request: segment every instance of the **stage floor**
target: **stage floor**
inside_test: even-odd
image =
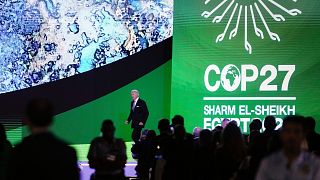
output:
[[[80,170],[81,168],[80,175],[80,179],[83,180],[90,180],[90,177],[91,175],[94,171],[94,169],[91,169],[89,166],[88,162],[79,162]],[[126,165],[125,169],[125,173],[126,177],[136,177],[135,167],[137,166],[136,162],[128,162]]]

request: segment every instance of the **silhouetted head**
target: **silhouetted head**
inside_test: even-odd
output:
[[[246,154],[246,150],[242,133],[241,134],[240,128],[236,125],[238,124],[234,123],[231,122],[223,129],[222,134],[222,148],[235,160],[240,161],[238,162],[242,161]]]
[[[221,126],[217,126],[212,130],[215,131],[222,131],[223,129],[223,127]]]
[[[234,142],[241,141],[243,142],[243,139],[242,134],[239,127],[238,127],[236,123],[230,123],[223,129],[222,134],[222,143],[225,145],[232,145],[236,143]]]
[[[213,134],[213,142],[214,146],[220,145],[221,143],[221,136],[222,132],[222,128],[220,125],[221,129],[220,128],[218,129],[215,128],[212,132]]]
[[[313,132],[315,131],[316,123],[315,119],[312,117],[305,117],[303,121],[304,126],[306,133]]]
[[[149,130],[147,133],[146,139],[150,141],[154,140],[156,136],[156,132],[153,130]]]
[[[262,121],[261,123],[260,119],[253,119],[249,126],[250,130],[250,132],[253,131],[260,131],[260,130],[262,127]]]
[[[144,129],[142,132],[141,130],[140,141],[146,140],[148,133],[149,130],[147,129]]]
[[[158,123],[158,128],[160,132],[161,133],[170,132],[170,122],[169,120],[164,118],[165,119],[161,119]]]
[[[282,127],[281,132],[281,139],[283,143],[283,146],[286,151],[300,151],[302,142],[304,141],[305,137],[305,135],[303,125],[303,121],[304,117],[295,115],[293,116],[288,116],[284,118]]]
[[[180,140],[184,139],[185,135],[186,135],[186,131],[184,127],[185,126],[180,125],[176,125],[174,129],[174,135],[176,139]]]
[[[50,126],[53,121],[53,107],[51,103],[46,99],[42,99],[41,98],[37,99],[34,99],[32,100],[27,104],[26,111],[27,124],[31,127],[37,128],[38,127],[46,127]]]
[[[230,120],[226,118],[224,120],[223,118],[222,124],[222,128],[224,128],[229,124]]]
[[[178,125],[184,126],[184,120],[183,116],[179,115],[175,115],[172,119],[172,126],[174,127]]]
[[[195,127],[193,130],[193,137],[195,138],[199,138],[201,130],[201,128],[199,127]]]
[[[267,131],[270,131],[275,129],[277,125],[276,124],[276,120],[274,116],[266,116],[264,120],[264,126]]]
[[[207,146],[212,144],[213,136],[211,131],[207,129],[202,129],[204,130],[201,130],[199,138],[199,142],[201,146]]]
[[[103,135],[104,138],[108,140],[112,140],[114,138],[115,130],[116,130],[114,125],[112,121],[113,120],[106,119],[108,120],[104,120],[101,127],[101,131]]]

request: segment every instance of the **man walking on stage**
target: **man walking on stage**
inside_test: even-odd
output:
[[[132,102],[131,100],[130,112],[129,116],[125,123],[128,124],[131,122],[131,127],[133,130],[132,134],[132,138],[135,143],[139,141],[141,132],[145,125],[149,115],[149,112],[147,107],[146,102],[139,97],[139,91],[137,90],[132,90],[131,92]]]

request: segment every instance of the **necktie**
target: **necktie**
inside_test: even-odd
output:
[[[136,105],[136,101],[134,101],[132,107],[133,112],[134,110]]]

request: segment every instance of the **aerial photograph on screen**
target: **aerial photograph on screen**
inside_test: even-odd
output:
[[[115,62],[149,47],[166,39],[172,36],[173,20],[173,0],[0,0],[0,94],[23,89],[69,77],[81,73]]]

